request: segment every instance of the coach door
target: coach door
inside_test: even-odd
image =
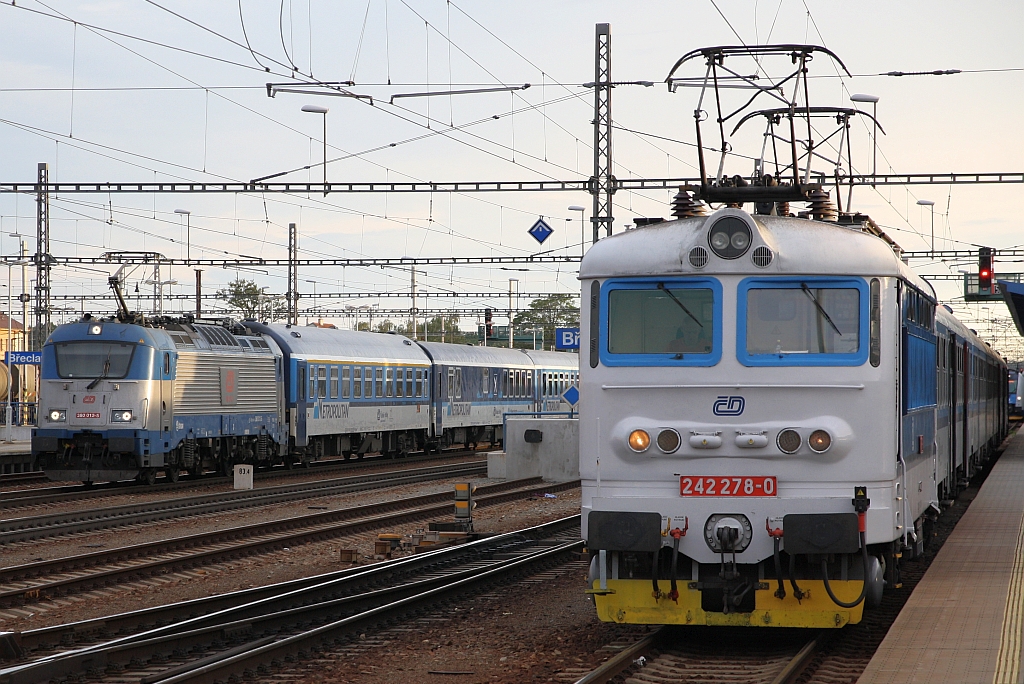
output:
[[[950,334],[944,349],[944,362],[947,372],[945,379],[946,385],[946,406],[948,418],[948,432],[949,476],[948,480],[951,490],[955,491],[956,483],[955,475],[957,458],[957,435],[958,431],[957,424],[957,371],[956,354],[957,344],[955,334]]]

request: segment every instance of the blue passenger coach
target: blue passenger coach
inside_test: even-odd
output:
[[[403,336],[307,327],[250,323],[252,329],[276,341],[285,355],[285,378],[290,444],[304,460],[330,456],[360,456],[370,451],[398,455],[425,448],[430,424],[430,360],[418,345]]]

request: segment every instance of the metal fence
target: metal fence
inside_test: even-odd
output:
[[[7,426],[8,407],[10,407],[11,423],[14,426],[37,426],[37,410],[38,404],[35,402],[0,402],[0,426]]]

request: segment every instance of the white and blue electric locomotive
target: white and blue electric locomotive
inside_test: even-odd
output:
[[[884,586],[898,585],[900,556],[920,552],[935,513],[1007,434],[1006,368],[1001,358],[937,302],[932,288],[901,261],[894,245],[871,222],[843,215],[838,222],[751,213],[728,207],[715,212],[636,228],[596,243],[582,262],[582,331],[588,343],[581,345],[581,457],[583,533],[592,557],[589,587],[600,619],[619,623],[831,627],[860,622],[864,605],[878,603]]]

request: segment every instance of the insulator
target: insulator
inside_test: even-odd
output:
[[[684,187],[680,187],[679,192],[673,197],[672,204],[672,216],[675,218],[687,218],[707,215],[707,209],[703,202],[694,198]]]
[[[818,190],[813,190],[808,195],[808,210],[813,220],[833,221],[836,219],[837,213],[835,206],[831,201],[828,191]]]

